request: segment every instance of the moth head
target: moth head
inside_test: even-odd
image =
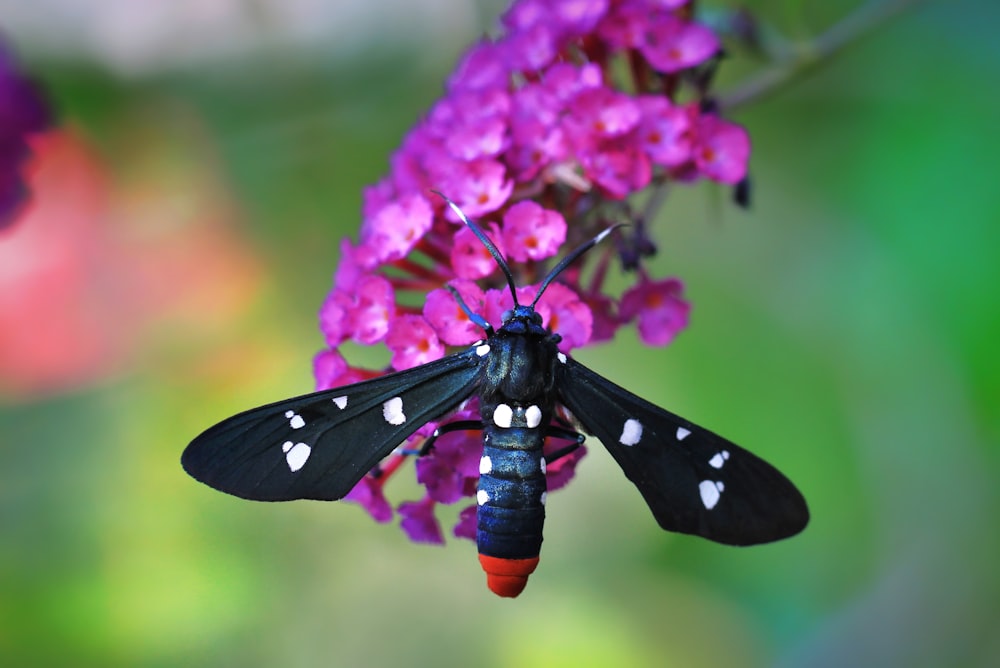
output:
[[[513,309],[505,310],[501,316],[502,322],[505,325],[515,320],[520,320],[532,325],[541,326],[542,322],[542,316],[531,306],[517,304]]]

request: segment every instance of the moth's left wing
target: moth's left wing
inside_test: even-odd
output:
[[[566,363],[559,365],[557,384],[560,400],[588,432],[600,439],[644,497],[659,524],[667,530],[698,535],[717,542],[735,545],[750,545],[778,540],[798,533],[808,524],[809,514],[805,500],[795,486],[780,472],[763,460],[717,435],[654,405],[618,386],[568,357]]]
[[[182,455],[182,466],[193,478],[221,491],[250,500],[277,501],[300,499],[334,500],[344,497],[367,472],[421,426],[455,408],[476,390],[480,356],[470,349],[415,368],[347,386],[305,395],[246,411],[213,426],[194,439]]]

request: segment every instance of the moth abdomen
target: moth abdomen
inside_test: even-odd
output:
[[[477,491],[477,546],[490,589],[501,596],[512,597],[520,593],[527,581],[527,577],[534,569],[541,549],[546,493],[545,462],[542,448],[545,436],[542,427],[542,410],[536,405],[511,407],[500,403],[492,412],[491,421],[484,425],[484,447],[480,465],[480,475]],[[483,413],[490,414],[489,406],[484,406]]]

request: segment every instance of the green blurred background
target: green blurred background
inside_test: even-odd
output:
[[[375,525],[355,504],[256,504],[221,495],[186,478],[177,461],[189,438],[229,413],[312,389],[311,357],[321,344],[315,314],[330,285],[342,237],[357,233],[361,189],[387,172],[387,157],[416,118],[435,100],[459,52],[496,21],[502,2],[153,2],[2,0],[0,25],[58,108],[62,128],[39,149],[38,206],[0,243],[0,516],[0,666],[148,666],[991,666],[1000,665],[997,491],[1000,379],[1000,177],[999,5],[989,1],[930,2],[857,43],[825,67],[735,113],[754,138],[752,212],[739,212],[713,187],[674,190],[656,224],[655,276],[682,276],[694,305],[691,327],[665,351],[641,347],[631,331],[579,357],[651,400],[733,438],[776,464],[804,490],[814,517],[796,539],[743,551],[660,531],[637,493],[596,443],[570,486],[549,501],[544,558],[523,596],[511,602],[489,594],[470,542],[453,540],[444,548],[411,544],[397,527]],[[814,35],[856,3],[750,2],[764,20],[793,38]],[[734,87],[755,63],[741,54],[727,68],[726,87]],[[355,349],[350,359],[363,366],[386,357]],[[415,492],[402,483],[389,490],[395,502]]]

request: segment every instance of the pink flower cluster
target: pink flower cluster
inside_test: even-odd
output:
[[[319,315],[328,348],[316,357],[315,370],[320,390],[372,377],[379,372],[350,367],[337,350],[342,343],[385,344],[392,354],[391,367],[399,371],[443,357],[451,346],[466,346],[484,336],[443,286],[451,285],[471,308],[496,326],[513,302],[495,262],[477,238],[431,190],[442,191],[482,225],[509,262],[519,285],[518,300],[530,304],[540,279],[554,257],[613,223],[629,218],[627,198],[644,189],[705,178],[733,185],[745,179],[750,146],[746,130],[719,117],[705,98],[704,70],[710,70],[721,47],[715,34],[692,20],[690,3],[683,0],[519,0],[503,16],[500,36],[474,45],[449,80],[445,95],[408,135],[392,158],[390,174],[365,192],[364,219],[357,244],[345,240],[334,286]],[[643,342],[665,346],[686,326],[689,308],[679,279],[653,280],[639,265],[636,284],[619,297],[604,293],[604,278],[617,249],[609,242],[590,253],[595,265],[585,285],[580,266],[571,267],[545,292],[537,307],[547,326],[562,335],[562,351],[610,339],[618,328],[636,321]],[[431,452],[417,461],[417,480],[427,489],[424,499],[399,505],[403,529],[415,540],[442,542],[434,506],[454,503],[474,494],[481,446],[478,433],[454,432],[441,438]],[[382,487],[401,462],[402,455],[389,458],[377,473],[367,476],[348,497],[362,504],[380,522],[393,518]],[[548,467],[550,491],[569,480],[582,449]],[[461,511],[454,535],[474,536],[475,504]],[[456,418],[474,418],[477,407],[467,405]]]

